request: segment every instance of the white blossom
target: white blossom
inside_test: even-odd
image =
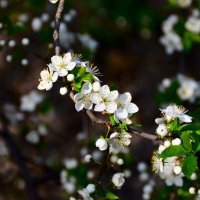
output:
[[[139,162],[137,166],[137,170],[140,172],[143,172],[147,170],[147,164],[144,162]]]
[[[131,142],[130,138],[132,137],[129,133],[123,132],[121,133],[115,132],[111,134],[109,140],[109,144],[115,149],[121,149],[123,147],[127,147]]]
[[[33,19],[32,22],[31,26],[32,26],[33,31],[38,32],[42,29],[42,20],[38,17],[37,17]]]
[[[154,172],[157,173],[161,172],[162,174],[164,166],[163,161],[163,159],[162,158],[158,158],[158,155],[154,153],[154,155],[152,157],[152,167]]]
[[[41,71],[40,75],[41,77],[40,82],[38,86],[39,91],[40,90],[45,90],[43,89],[50,90],[53,86],[53,82],[56,82],[58,78],[58,74],[57,72],[53,72],[52,68],[50,66],[49,68],[42,71]]]
[[[189,193],[193,195],[194,193],[195,195],[195,188],[194,187],[190,187],[189,189]]]
[[[108,144],[106,140],[102,138],[99,138],[96,142],[96,147],[97,147],[102,151],[106,150],[108,148]]]
[[[93,184],[88,184],[86,188],[86,190],[90,193],[96,192],[95,191],[95,185]]]
[[[66,87],[61,87],[60,90],[60,94],[63,95],[67,94],[68,90]]]
[[[57,4],[58,0],[49,0],[50,2],[55,4],[56,2]]]
[[[67,80],[70,82],[72,82],[74,79],[74,75],[72,74],[68,74],[67,76]]]
[[[115,120],[116,122],[123,121],[125,120],[133,114],[137,112],[138,112],[139,109],[138,108],[136,104],[132,103],[131,102],[132,98],[130,93],[128,92],[125,93],[120,95],[119,95],[117,99],[116,100],[117,105],[117,109],[114,115]]]
[[[27,46],[29,43],[30,42],[28,38],[23,38],[21,41],[22,45]]]
[[[162,118],[158,118],[156,119],[156,123],[160,123],[166,120],[168,122],[170,122],[176,118],[178,118],[180,121],[181,122],[189,123],[192,122],[192,117],[184,113],[188,112],[187,111],[184,107],[175,105],[170,105],[165,109],[160,109],[162,113],[165,116]]]
[[[67,53],[62,57],[63,56],[58,56],[56,55],[51,58],[51,60],[52,64],[51,62],[49,65],[54,71],[58,72],[58,75],[62,77],[66,76],[67,75],[69,71],[73,70],[76,65],[76,62],[73,61],[73,58],[70,52],[69,52]]]
[[[91,94],[91,101],[96,104],[94,108],[94,111],[101,112],[105,110],[108,113],[113,114],[117,109],[117,103],[114,101],[116,100],[118,96],[118,92],[117,90],[111,91],[108,85],[105,85],[100,88],[100,93],[95,93]]]
[[[124,174],[122,173],[115,173],[112,178],[112,182],[117,188],[121,188],[125,181],[124,176]]]
[[[195,16],[190,16],[186,22],[185,27],[187,30],[192,32],[195,33],[199,34],[200,32],[200,18],[194,17]]]
[[[25,58],[21,60],[21,64],[24,66],[27,66],[29,63],[29,61]]]
[[[172,140],[172,145],[180,145],[181,143],[181,139],[180,138],[176,138]]]
[[[172,32],[175,25],[177,24],[178,20],[178,16],[176,15],[171,15],[163,22],[162,27],[162,29],[165,34]]]
[[[192,0],[176,0],[177,4],[182,8],[186,8],[190,6],[192,4]]]
[[[77,167],[78,165],[78,163],[76,159],[74,158],[67,158],[64,160],[64,164],[67,169],[73,169]]]
[[[167,178],[166,178],[165,182],[167,186],[171,186],[174,185],[178,187],[182,187],[183,185],[183,174],[181,174],[177,176],[171,176]]]
[[[189,100],[190,102],[194,102],[196,98],[200,96],[200,83],[199,83],[192,79],[182,74],[178,74],[177,79],[180,85],[180,86],[177,91],[177,95],[179,96],[181,100]]]
[[[83,108],[87,110],[91,110],[93,106],[93,104],[90,98],[91,93],[92,91],[92,87],[91,83],[87,82],[83,84],[82,88],[80,93],[75,94],[74,99],[75,103],[75,107],[78,112],[82,110]]]
[[[159,125],[156,130],[156,132],[159,136],[163,137],[167,135],[168,134],[168,130],[165,124],[159,124]]]
[[[38,134],[37,131],[33,130],[29,132],[26,136],[26,140],[29,142],[33,144],[37,144],[38,143],[40,139]]]
[[[174,169],[174,173],[177,175],[181,173],[182,173],[182,169],[181,166],[175,166]]]
[[[170,55],[175,51],[181,52],[183,49],[183,47],[181,39],[179,35],[174,32],[170,32],[166,34],[160,38],[160,43],[165,47],[166,53]]]

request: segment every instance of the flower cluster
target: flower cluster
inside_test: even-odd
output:
[[[160,94],[163,98],[167,97],[169,103],[169,98],[174,97],[176,96],[176,100],[187,101],[191,102],[189,103],[194,103],[200,96],[200,83],[193,79],[189,77],[182,74],[179,74],[175,77],[177,78],[171,78],[173,79],[167,78],[163,79],[162,83],[159,86],[159,92],[160,90],[159,96]],[[172,94],[171,91],[176,92]],[[167,102],[166,100],[165,103]],[[173,100],[174,102],[174,99]]]
[[[123,132],[119,133],[120,132],[115,132],[111,134],[109,138],[102,138],[104,137],[99,138],[96,142],[96,147],[100,148],[98,149],[102,151],[103,151],[107,149],[110,145],[110,149],[111,153],[113,151],[118,151],[116,152],[123,150],[123,148],[127,147],[131,142],[131,140],[130,140],[132,136],[128,133],[127,132]]]
[[[199,37],[200,31],[200,13],[198,9],[193,9],[191,15],[186,18],[173,14],[171,15],[163,22],[162,26],[162,30],[164,34],[160,39],[160,42],[165,48],[166,53],[170,55],[174,53],[176,51],[180,52],[184,50],[185,51],[187,51],[192,47],[193,43],[199,43],[200,41],[200,35]],[[184,8],[188,7],[191,3],[191,1],[180,1],[182,0],[178,1],[177,0],[177,4],[181,6],[180,7]]]
[[[177,51],[179,52],[183,50],[183,47],[181,39],[179,35],[175,32],[174,27],[178,22],[178,16],[176,15],[171,15],[163,22],[162,27],[162,29],[164,33],[164,35],[160,38],[160,42],[165,48],[167,54],[171,54],[175,51]]]
[[[131,94],[128,92],[121,94],[116,90],[111,90],[108,85],[101,85],[97,76],[99,73],[96,67],[94,67],[87,62],[82,62],[75,56],[70,53],[67,53],[62,56],[54,56],[51,58],[51,62],[48,66],[48,69],[43,70],[40,74],[41,78],[38,87],[39,90],[50,90],[52,87],[54,82],[58,81],[58,77],[66,77],[67,82],[72,83],[72,90],[79,91],[74,95],[75,107],[78,112],[84,109],[88,110],[92,110],[92,109],[96,112],[101,112],[113,115],[116,123],[120,123],[121,122],[125,124],[132,124],[130,117],[135,113],[139,111],[137,105],[131,102],[132,98]],[[61,94],[65,94],[68,90],[63,88],[62,87]]]
[[[174,105],[170,105],[165,109],[160,109],[163,116],[162,118],[158,118],[155,120],[158,125],[156,131],[157,135],[163,139],[163,144],[160,144],[158,150],[154,154],[152,158],[153,171],[160,176],[160,178],[164,179],[167,186],[171,186],[174,185],[178,187],[182,187],[184,182],[184,176],[192,180],[193,180],[194,172],[197,168],[197,164],[196,157],[191,154],[191,150],[187,149],[188,147],[186,144],[186,142],[190,143],[189,138],[186,138],[186,134],[190,134],[184,131],[184,128],[187,127],[187,123],[192,123],[192,117],[186,114],[186,110],[181,106]],[[187,166],[194,164],[194,168],[187,170]],[[186,163],[187,159],[191,159],[191,163]],[[187,150],[190,155],[187,155]]]

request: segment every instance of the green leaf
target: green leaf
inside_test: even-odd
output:
[[[92,82],[93,81],[93,77],[92,74],[88,73],[84,75],[81,79],[81,81],[88,82]]]
[[[176,118],[169,124],[169,130],[172,132],[176,132],[178,130],[180,125],[179,120],[180,119]]]
[[[106,193],[106,197],[110,200],[120,199],[119,198],[119,197],[114,194],[113,193],[109,191],[109,192]]]
[[[192,174],[195,170],[197,167],[197,157],[193,155],[190,155],[185,158],[184,159],[182,163],[182,167],[184,175],[188,178],[190,178]]]
[[[115,126],[116,124],[116,122],[114,118],[114,115],[110,115],[109,118],[112,126]]]
[[[181,134],[181,138],[183,142],[183,146],[188,150],[191,151],[192,149],[191,139],[191,135],[189,131],[186,131]]]
[[[160,158],[163,158],[175,156],[185,155],[185,154],[189,152],[181,145],[172,145],[167,148],[160,154],[159,155]]]
[[[85,73],[86,71],[86,67],[81,67],[78,72],[76,78],[78,78],[82,77]]]
[[[182,131],[193,131],[200,130],[200,123],[190,123],[192,124],[188,124],[181,126],[179,130]]]
[[[75,91],[80,92],[81,90],[82,85],[81,82],[77,82],[79,83],[73,83],[72,86],[74,87]]]

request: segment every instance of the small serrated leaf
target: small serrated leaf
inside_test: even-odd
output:
[[[197,167],[197,157],[193,155],[190,155],[185,158],[184,159],[182,163],[182,167],[184,175],[188,178],[190,178],[192,174],[195,170]]]
[[[159,155],[160,158],[165,158],[175,156],[185,155],[185,154],[189,152],[181,145],[172,145],[167,148],[160,154]]]
[[[110,200],[120,199],[119,198],[119,197],[115,195],[115,194],[111,192],[107,192],[106,195],[106,197]]]

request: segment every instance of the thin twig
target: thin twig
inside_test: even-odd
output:
[[[60,23],[64,7],[64,4],[65,0],[60,0],[59,3],[56,13],[55,18],[55,28],[53,33],[53,37],[55,46],[55,53],[56,55],[60,55],[60,42],[59,37]]]

